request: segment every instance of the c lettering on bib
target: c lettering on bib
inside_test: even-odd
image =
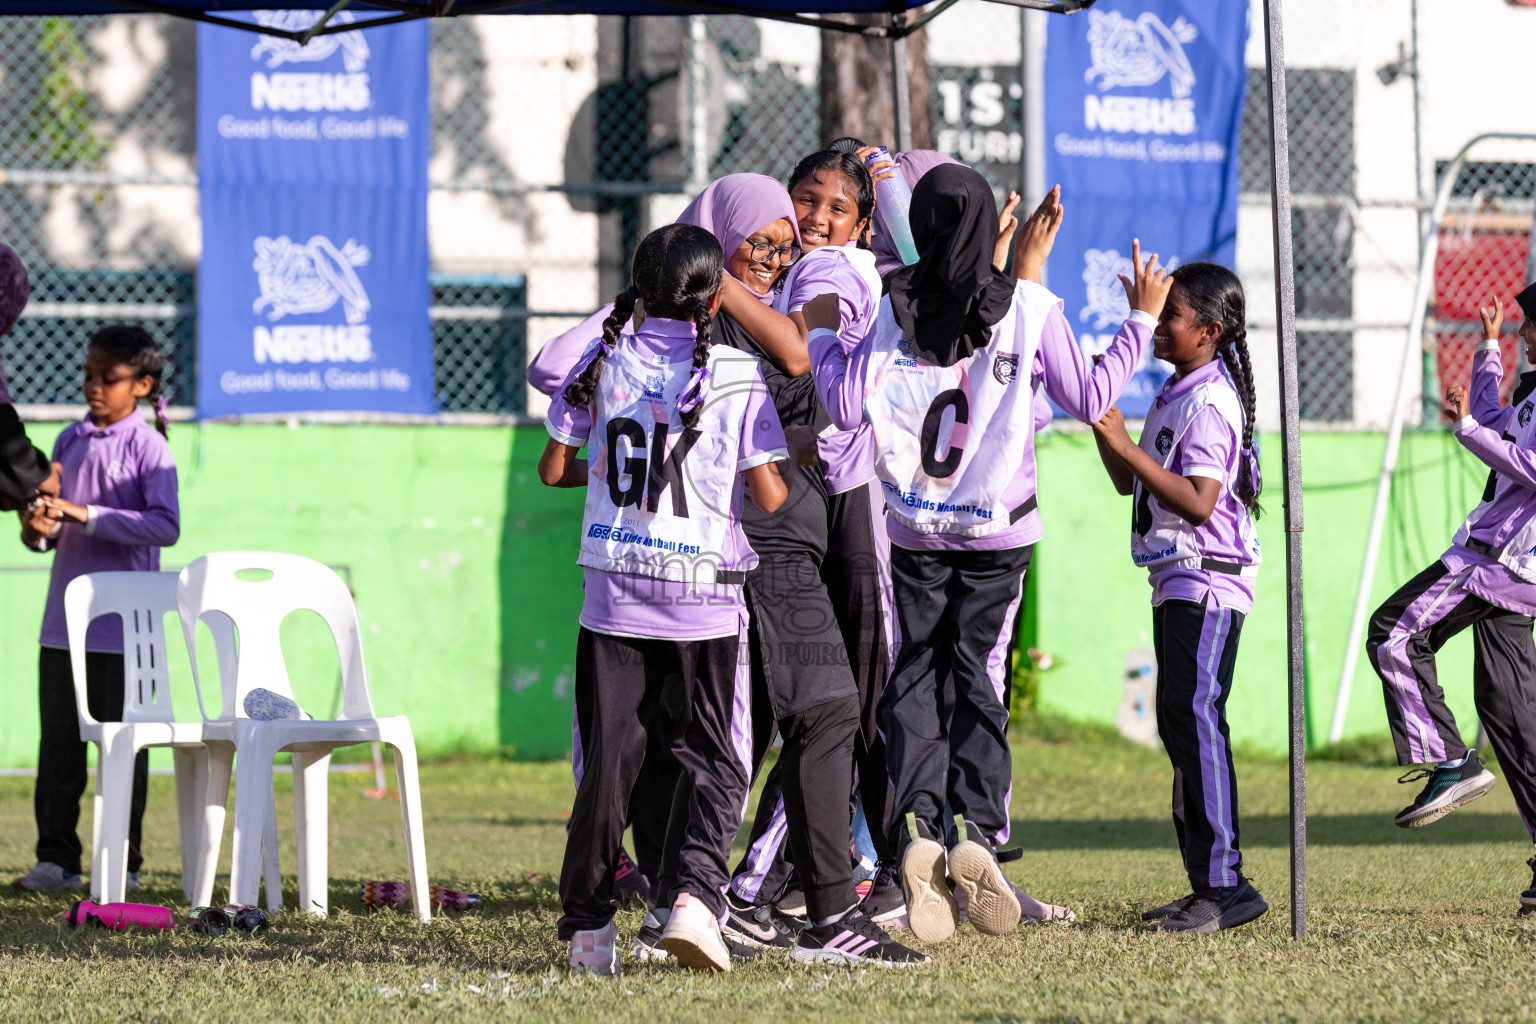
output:
[[[1138,495],[1133,508],[1133,520],[1132,529],[1138,536],[1145,537],[1153,522],[1153,517],[1150,505],[1151,495],[1149,490],[1143,485],[1138,482],[1135,489]]]
[[[963,447],[951,443],[944,457],[940,460],[937,449],[939,436],[945,411],[953,407],[955,426],[969,424],[969,400],[962,389],[951,389],[938,395],[930,407],[922,426],[920,445],[923,470],[928,476],[936,478],[947,478],[956,472],[963,456]]]

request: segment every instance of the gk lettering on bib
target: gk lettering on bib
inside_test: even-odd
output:
[[[1223,372],[1217,379],[1195,385],[1165,403],[1154,402],[1148,412],[1139,446],[1164,468],[1169,468],[1198,413],[1211,407],[1232,426],[1234,436],[1242,437],[1243,411],[1237,394]],[[1133,490],[1132,557],[1136,565],[1146,567],[1174,564],[1181,568],[1201,569],[1202,558],[1197,527],[1163,506],[1138,479]],[[1253,575],[1262,559],[1257,534],[1250,515],[1237,516],[1238,541],[1248,557],[1242,564],[1242,575]],[[1234,482],[1230,477],[1222,482],[1223,488],[1231,488]]]
[[[750,394],[764,386],[754,358],[721,345],[710,349],[710,376],[697,425],[687,428],[675,406],[691,375],[692,365],[639,354],[630,339],[624,336],[602,365],[588,445],[589,478],[578,564],[603,570],[711,586],[718,582],[740,582],[757,559],[737,533],[742,482],[737,467]]]
[[[871,349],[864,385],[866,419],[873,429],[877,471],[890,513],[915,532],[980,537],[1006,528],[1035,506],[1033,497],[1015,509],[1004,506],[1003,493],[1026,457],[1033,429],[1031,373],[1046,317],[1058,299],[1039,284],[1020,281],[1009,311],[993,328],[990,344],[952,366],[942,368],[917,358],[884,301],[869,338]]]
[[[1536,518],[1525,524],[1511,536],[1497,556],[1499,562],[1524,581],[1536,583]],[[1454,543],[1464,546],[1474,528],[1493,504],[1511,488],[1521,485],[1491,470],[1481,501],[1474,508],[1454,536]],[[1523,401],[1513,409],[1502,438],[1522,448],[1536,448],[1536,394]]]

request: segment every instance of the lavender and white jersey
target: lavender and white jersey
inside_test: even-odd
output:
[[[1008,528],[1034,507],[1033,493],[1009,502],[1005,493],[1029,451],[1033,436],[1033,390],[1021,367],[1032,367],[1047,311],[1059,301],[1042,286],[1020,281],[1008,312],[993,327],[990,343],[952,366],[942,367],[917,359],[885,300],[877,321],[858,351],[863,354],[862,383],[864,420],[872,427],[876,470],[892,518],[914,532],[976,538]]]
[[[1515,391],[1515,400],[1507,407],[1500,407],[1499,388],[1503,370],[1496,343],[1484,343],[1473,369],[1470,416],[1455,425],[1455,438],[1493,471],[1481,499],[1456,534],[1453,545],[1440,559],[1454,573],[1471,567],[1464,584],[1467,590],[1492,604],[1520,614],[1536,615],[1536,582],[1530,574],[1536,543],[1531,534],[1536,515],[1536,416],[1532,412],[1536,397],[1525,383]]]
[[[806,303],[822,294],[838,295],[841,324],[838,335],[845,351],[851,353],[873,325],[883,289],[874,254],[852,242],[841,247],[825,246],[810,251],[789,270],[773,304],[777,311],[784,314],[800,311]],[[860,423],[854,430],[842,430],[830,425],[818,439],[818,454],[828,495],[839,494],[863,486],[875,478],[873,443],[868,425]]]
[[[1243,425],[1242,404],[1223,362],[1217,359],[1167,383],[1148,411],[1140,441],[1140,448],[1163,467],[1183,477],[1202,477],[1217,480],[1222,486],[1209,520],[1197,527],[1164,506],[1138,479],[1133,491],[1131,545],[1133,562],[1150,570],[1154,606],[1175,598],[1204,603],[1208,594],[1222,607],[1247,613],[1253,606],[1253,581],[1263,557],[1253,520],[1234,491]],[[1219,570],[1210,563],[1223,563]]]
[[[996,550],[1034,544],[1044,532],[1035,505],[1034,398],[1036,384],[1066,413],[1084,422],[1094,422],[1113,404],[1140,362],[1156,321],[1147,314],[1134,310],[1097,364],[1082,353],[1061,310],[1060,300],[1036,283],[1017,281],[1012,311],[993,328],[992,344],[961,364],[968,384],[1018,380],[1017,407],[1006,421],[994,415],[989,423],[978,422],[974,409],[967,409],[969,423],[955,426],[952,409],[940,409],[934,432],[935,458],[962,457],[967,439],[975,439],[992,474],[1005,481],[997,503],[1008,512],[990,531],[975,535],[914,529],[901,513],[908,508],[900,495],[913,489],[881,474],[881,484],[894,514],[888,528],[892,545],[917,550]],[[900,349],[905,342],[884,300],[874,328],[850,357],[831,331],[814,330],[809,337],[813,374],[831,421],[846,430],[866,419],[874,426],[877,460],[897,457],[883,445],[875,411],[865,406],[887,384],[887,375],[873,371],[873,362],[902,360],[909,368],[937,376],[947,372]],[[1033,339],[1028,363],[1018,360],[1027,337]],[[917,450],[922,437],[902,442]],[[895,357],[879,346],[897,345]]]
[[[738,583],[718,583],[707,586],[644,575],[610,572],[588,567],[585,572],[581,625],[598,632],[626,636],[687,640],[736,635],[746,612]],[[785,437],[765,388],[757,386],[748,397],[746,419],[739,441],[738,462],[748,466],[785,458]],[[692,323],[649,317],[635,335],[622,339],[654,363],[664,363],[681,374],[690,368],[695,335]],[[573,406],[564,400],[564,388],[591,359],[591,351],[577,360],[554,395],[546,423],[549,434],[560,443],[581,447],[593,433],[592,406]],[[740,484],[732,490],[732,515],[740,514]],[[746,542],[737,525],[734,538],[745,549]],[[589,481],[606,488],[606,482],[589,472]]]
[[[676,406],[690,378],[692,365],[639,347],[622,335],[599,376],[589,448],[589,482],[578,563],[593,568],[708,586],[721,582],[737,582],[758,562],[740,529],[741,472],[774,458],[769,453],[745,457],[741,451],[751,396],[767,392],[755,359],[723,346],[711,348],[707,362],[709,377],[697,426],[686,427]]]

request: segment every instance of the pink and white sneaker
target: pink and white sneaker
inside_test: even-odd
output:
[[[571,938],[569,964],[573,972],[608,976],[620,974],[620,965],[616,947],[618,932],[617,925],[610,921],[603,929],[578,931]]]
[[[731,955],[721,932],[719,920],[706,904],[691,894],[685,892],[678,895],[657,946],[672,956],[679,965],[692,969],[728,972],[731,968]]]

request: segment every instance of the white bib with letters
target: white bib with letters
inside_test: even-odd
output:
[[[639,353],[632,338],[624,335],[602,365],[588,444],[589,479],[578,563],[591,568],[692,583],[700,587],[739,582],[757,560],[737,528],[742,482],[737,468],[751,390],[764,388],[755,358],[725,346],[712,346],[708,362],[710,376],[697,426],[686,429],[676,406],[692,372],[692,364]]]
[[[875,438],[876,469],[890,512],[913,532],[978,537],[1005,529],[1035,506],[1033,496],[1016,508],[1005,507],[1002,496],[1028,454],[1034,428],[1031,374],[1044,324],[1058,298],[1037,283],[1019,281],[1008,313],[993,327],[990,344],[950,367],[940,367],[917,358],[885,299],[867,341],[871,348],[864,384],[865,413]]]

